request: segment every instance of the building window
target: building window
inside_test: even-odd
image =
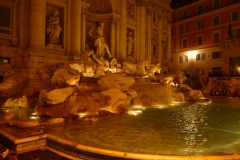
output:
[[[188,44],[187,39],[184,39],[182,42],[182,46],[183,48],[187,48],[188,46],[187,42]]]
[[[213,76],[220,76],[222,72],[221,69],[221,67],[214,67],[213,66],[212,71]]]
[[[202,5],[199,5],[198,8],[198,15],[202,14]]]
[[[219,0],[214,0],[214,9],[218,9],[219,7]]]
[[[181,34],[187,33],[188,31],[188,25],[185,25],[181,26],[180,30],[181,32]]]
[[[3,6],[0,5],[0,18],[1,16],[0,21],[0,27],[3,27],[10,28],[11,13],[11,8],[10,8]]]
[[[239,2],[239,0],[232,0],[232,4],[235,4]]]
[[[201,46],[202,44],[202,36],[198,36],[197,38],[197,42],[198,46]]]
[[[4,57],[0,57],[0,63],[10,63],[10,58]]]
[[[186,55],[182,56],[181,57],[180,55],[179,60],[180,63],[184,62],[188,62],[188,56]]]
[[[196,61],[205,60],[206,58],[206,54],[204,53],[200,54],[196,54]]]
[[[221,52],[219,51],[215,51],[217,52],[212,52],[212,59],[222,58],[221,57]]]
[[[233,37],[234,38],[240,38],[240,29],[235,29],[232,31]]]
[[[157,16],[155,12],[153,12],[152,17],[153,24],[154,23],[158,22],[157,21]]]
[[[183,12],[183,19],[187,19],[188,18],[187,14],[187,10],[186,10],[184,11]]]
[[[200,30],[204,28],[204,21],[202,20],[203,21],[198,21],[198,30]]]
[[[238,21],[238,11],[234,11],[233,13],[232,11],[232,21],[235,22],[233,21]]]
[[[215,16],[217,17],[214,17],[214,26],[218,26],[219,24],[219,16]]]
[[[213,37],[214,39],[214,43],[219,43],[219,33],[214,33]]]

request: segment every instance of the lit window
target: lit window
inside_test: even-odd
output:
[[[218,26],[219,24],[219,16],[215,16],[217,17],[214,17],[214,26]]]
[[[3,27],[10,28],[11,13],[11,9],[7,7],[3,6],[0,5],[0,18],[1,16],[0,21],[0,27]]]
[[[214,43],[219,43],[219,33],[214,33],[213,37],[214,39]]]
[[[219,51],[215,51],[217,52],[212,52],[212,59],[222,58],[221,57],[221,52]]]
[[[204,21],[198,21],[198,30],[199,30],[204,28]]]
[[[10,63],[10,58],[4,57],[0,57],[0,63]]]
[[[198,7],[198,15],[202,14],[202,5],[201,5],[199,6]]]
[[[238,21],[238,11],[234,11],[233,13],[232,11],[232,21],[235,22],[233,21]]]
[[[206,54],[204,53],[200,54],[196,54],[196,61],[205,60],[206,58]]]
[[[186,55],[182,56],[180,56],[179,59],[180,63],[184,62],[188,62],[188,56]]]

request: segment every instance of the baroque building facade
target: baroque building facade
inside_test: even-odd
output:
[[[191,74],[199,68],[207,76],[215,76],[238,75],[240,74],[240,64],[239,43],[240,23],[239,12],[240,4],[239,0],[199,0],[193,0],[191,1],[182,1],[182,3],[172,4],[173,11],[172,16],[173,21],[172,26],[172,54],[174,67],[183,71],[187,74]]]
[[[96,26],[96,22],[104,22],[104,28],[103,33],[106,42],[112,55],[116,58],[119,64],[126,60],[130,60],[134,63],[147,59],[153,64],[162,63],[164,60],[169,61],[171,56],[171,40],[170,36],[171,28],[171,15],[170,0],[84,0],[0,0],[0,13],[1,17],[0,24],[0,60],[1,65],[9,66],[20,72],[28,74],[30,86],[41,88],[41,83],[38,77],[38,69],[48,64],[52,64],[64,61],[73,60],[78,61],[82,53],[88,46],[92,39],[90,32],[92,27]],[[131,46],[127,36],[131,31],[132,41]],[[130,51],[127,56],[127,48],[132,47]]]

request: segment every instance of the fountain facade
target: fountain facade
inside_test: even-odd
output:
[[[11,136],[12,132],[5,127],[6,131],[1,130],[1,137],[3,141],[18,152],[28,151],[32,146],[37,147],[48,145],[53,146],[57,143],[64,146],[66,141],[58,141],[54,135],[46,135],[44,126],[49,126],[74,120],[82,122],[93,122],[112,115],[123,115],[127,113],[137,114],[131,110],[133,106],[141,106],[150,107],[170,104],[174,101],[194,101],[198,98],[203,96],[200,90],[194,90],[187,85],[183,83],[186,78],[181,71],[174,70],[170,64],[170,34],[171,12],[169,0],[158,2],[154,1],[130,0],[97,0],[96,3],[90,0],[43,0],[39,1],[33,0],[29,1],[25,0],[7,2],[0,0],[0,5],[8,2],[15,14],[13,21],[14,27],[19,28],[20,35],[15,40],[7,39],[12,44],[4,43],[0,49],[2,58],[8,56],[12,59],[1,64],[0,76],[1,75],[0,87],[1,107],[22,107],[34,109],[35,113],[41,119],[33,119],[15,120],[12,113],[7,113],[0,117],[1,123],[20,128],[35,129],[28,133],[29,137],[17,137]],[[128,31],[134,38],[131,47],[131,52],[126,53],[130,46],[126,46]],[[73,149],[86,151],[87,146],[78,145]],[[121,158],[128,158],[125,153],[112,153],[121,154]],[[26,14],[31,15],[29,19],[24,18]],[[17,21],[17,14],[21,20],[21,23]],[[31,25],[25,28],[27,24]],[[100,11],[96,10],[100,7]]]

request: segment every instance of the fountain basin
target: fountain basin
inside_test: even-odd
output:
[[[43,146],[46,145],[71,155],[82,158],[93,157],[115,159],[203,159],[240,159],[239,134],[240,136],[238,113],[239,108],[238,105],[240,99],[221,98],[214,98],[212,103],[208,105],[193,104],[187,103],[175,104],[171,106],[161,106],[142,109],[142,113],[129,115],[117,116],[108,118],[92,123],[80,123],[76,122],[63,125],[53,126],[46,129],[52,134],[45,134],[32,139],[16,140],[19,138],[9,138],[6,136],[0,139],[10,139],[11,143],[17,145],[21,144],[26,146],[28,142],[36,142],[41,139],[46,141],[46,144],[42,143]],[[1,136],[6,131],[11,134],[12,132],[2,127]],[[130,138],[124,137],[126,135],[130,135]],[[128,145],[136,143],[138,145]],[[135,111],[140,108],[134,108]],[[153,148],[153,150],[148,150],[149,148]],[[143,133],[144,129],[147,133]],[[131,127],[135,129],[130,130]],[[104,129],[108,134],[106,135]],[[122,140],[127,139],[126,142]],[[114,145],[119,144],[119,146]]]

